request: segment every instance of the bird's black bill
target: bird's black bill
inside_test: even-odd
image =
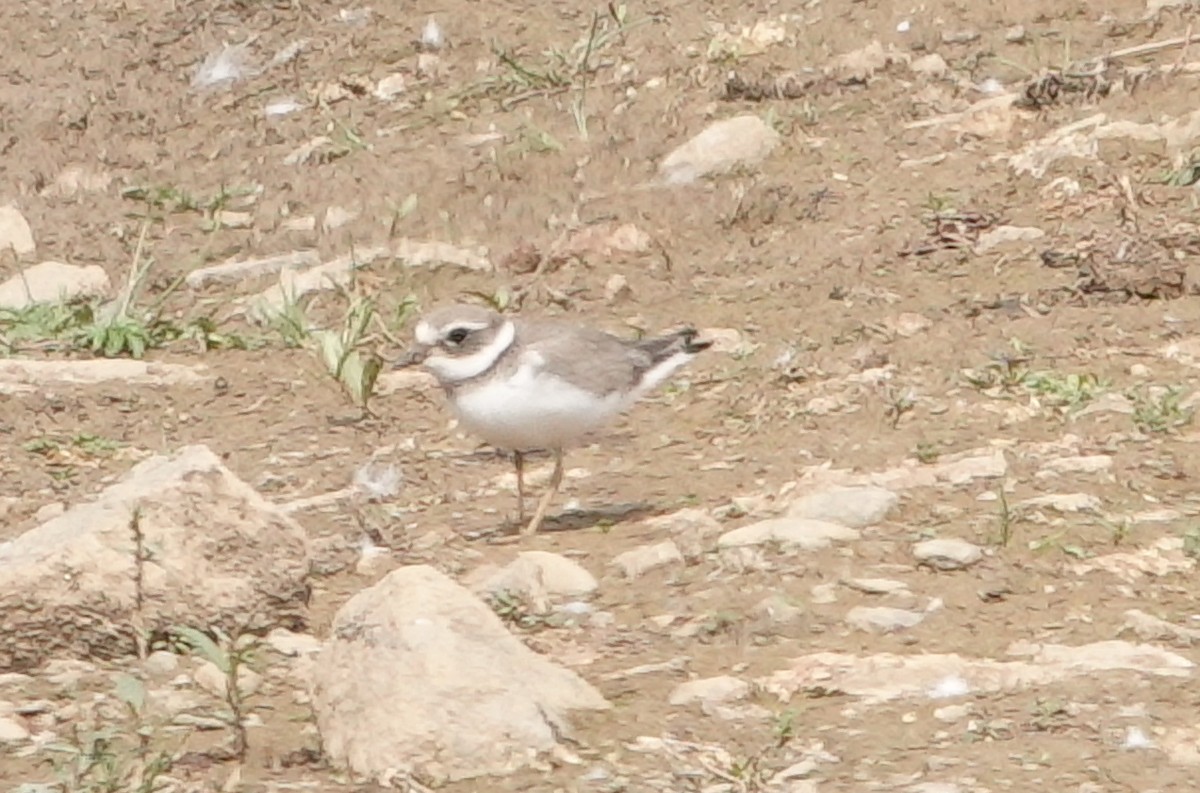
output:
[[[393,363],[393,368],[398,369],[407,368],[421,364],[427,356],[427,350],[420,348],[414,348],[403,355]]]

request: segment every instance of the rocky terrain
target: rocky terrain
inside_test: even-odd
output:
[[[1195,578],[1200,549],[1196,407],[1200,399],[1200,146],[1198,6],[1185,0],[892,4],[878,2],[599,4],[96,3],[19,3],[2,31],[0,258],[0,786],[19,791],[449,790],[982,793],[1007,790],[1187,792],[1200,772]],[[458,430],[428,375],[390,369],[421,310],[456,299],[588,322],[626,336],[693,324],[715,346],[606,433],[567,455],[568,478],[541,534],[518,535],[512,461]],[[536,456],[529,479],[536,492],[550,476],[549,456]]]

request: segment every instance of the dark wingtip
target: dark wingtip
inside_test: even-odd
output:
[[[688,327],[680,331],[679,335],[683,343],[685,352],[691,354],[697,354],[709,348],[714,344],[713,340],[697,340],[699,333],[696,329]]]

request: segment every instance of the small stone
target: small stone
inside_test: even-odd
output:
[[[1021,242],[1029,242],[1040,239],[1045,236],[1045,231],[1035,227],[1020,227],[1003,225],[992,229],[980,235],[975,245],[975,251],[980,254],[1006,244]]]
[[[316,228],[316,218],[312,215],[285,219],[281,224],[281,228],[286,231],[295,232],[313,232]]]
[[[836,487],[807,495],[797,499],[789,505],[787,513],[788,517],[830,522],[854,529],[862,528],[876,523],[883,519],[899,502],[899,495],[889,490],[878,487]]]
[[[746,349],[742,333],[735,328],[705,328],[700,332],[700,336],[707,341],[712,341],[712,351],[727,354],[735,354]]]
[[[805,779],[813,775],[818,769],[817,762],[811,758],[806,758],[780,771],[774,775],[771,782],[774,786],[788,781]]]
[[[407,90],[407,81],[405,76],[401,73],[392,73],[380,79],[376,85],[374,91],[374,95],[379,99],[385,101],[389,101]]]
[[[638,577],[651,570],[674,564],[681,564],[685,561],[682,553],[674,541],[668,540],[654,545],[644,545],[625,552],[614,558],[612,564],[620,569],[626,578],[633,579]]]
[[[1067,473],[1096,473],[1108,471],[1112,468],[1113,458],[1107,455],[1090,455],[1086,456],[1065,457],[1048,460],[1036,474],[1040,479]]]
[[[1027,31],[1023,25],[1017,24],[1007,29],[1005,33],[1005,40],[1010,43],[1023,43],[1027,37]]]
[[[589,595],[598,588],[598,583],[591,573],[574,561],[558,554],[544,551],[529,551],[521,553],[504,568],[484,567],[467,576],[467,584],[476,592],[496,593],[505,592],[523,595],[534,600],[557,596],[574,598]]]
[[[212,221],[215,227],[229,229],[243,229],[252,228],[254,221],[253,213],[241,211],[223,210],[213,212]]]
[[[45,261],[27,268],[0,284],[0,308],[21,309],[35,304],[64,302],[76,298],[101,296],[108,293],[111,281],[104,269],[98,265],[76,266],[54,261]]]
[[[752,611],[753,615],[775,624],[782,624],[794,622],[803,616],[804,609],[783,595],[775,594],[765,598],[756,605]]]
[[[1019,502],[1016,506],[1021,509],[1046,508],[1062,513],[1091,512],[1100,512],[1102,505],[1100,499],[1092,494],[1082,493],[1074,493],[1070,494],[1049,494],[1029,499]]]
[[[911,312],[904,312],[899,315],[890,323],[896,334],[904,338],[910,338],[926,331],[932,327],[933,323],[930,319],[920,314]]]
[[[0,744],[6,744],[21,743],[27,741],[30,736],[29,731],[16,720],[11,718],[4,717],[0,719]]]
[[[607,281],[605,285],[605,301],[612,304],[625,299],[632,295],[632,290],[625,276],[615,272]]]
[[[658,167],[659,176],[665,183],[677,185],[692,183],[704,176],[724,173],[738,166],[751,166],[760,163],[777,147],[781,139],[778,132],[757,115],[743,114],[732,118],[716,121],[664,157]]]
[[[944,723],[951,723],[956,722],[970,715],[971,710],[969,705],[962,704],[958,704],[939,707],[933,711],[934,718]]]
[[[725,548],[759,545],[772,542],[805,550],[815,550],[828,547],[834,542],[851,541],[859,538],[860,534],[857,530],[831,522],[803,518],[787,517],[766,520],[726,532],[718,540],[718,547]]]
[[[929,77],[938,78],[945,76],[949,71],[949,66],[945,60],[941,55],[934,53],[930,53],[915,60],[910,64],[910,68],[914,73],[924,75]]]
[[[889,633],[913,627],[919,624],[924,618],[923,614],[908,611],[901,609],[886,607],[855,607],[849,611],[844,621],[850,626],[864,631],[876,633]]]
[[[309,634],[295,633],[284,628],[275,628],[268,633],[265,639],[266,643],[274,650],[280,654],[289,657],[308,655],[319,651],[322,643],[315,637]]]
[[[322,223],[322,227],[325,232],[329,232],[337,229],[347,224],[357,217],[357,212],[338,206],[330,206],[326,211]]]
[[[14,205],[0,206],[0,253],[9,249],[19,256],[31,253],[36,249],[31,228],[22,213]]]
[[[41,670],[40,676],[53,685],[62,688],[76,688],[86,676],[97,674],[98,670],[97,666],[89,662],[77,659],[60,658],[49,660]]]
[[[887,594],[908,593],[908,586],[903,582],[891,579],[873,578],[856,578],[854,579],[844,579],[843,584],[852,589],[868,594]]]
[[[143,670],[149,675],[160,678],[166,678],[172,675],[177,671],[179,664],[179,657],[174,653],[160,649],[149,654],[142,664]]]
[[[984,554],[979,546],[959,538],[944,538],[924,541],[915,545],[913,549],[914,555],[920,563],[945,571],[966,568],[980,561]]]
[[[695,703],[710,704],[734,701],[745,698],[750,692],[751,686],[748,682],[729,676],[719,676],[685,682],[677,686],[669,696],[669,704],[676,706],[686,705]]]
[[[811,602],[817,604],[827,604],[837,602],[836,584],[828,583],[814,585],[810,590],[811,596]]]
[[[970,29],[959,31],[942,31],[941,36],[942,42],[946,44],[963,44],[973,42],[980,38],[980,32]]]
[[[215,665],[208,661],[204,661],[199,664],[192,677],[197,686],[213,696],[223,699],[226,693],[227,676]],[[262,677],[258,673],[246,666],[239,666],[238,671],[238,690],[244,695],[254,694],[260,687],[262,683]]]

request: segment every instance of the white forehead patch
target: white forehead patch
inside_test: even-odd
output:
[[[415,326],[414,333],[417,343],[428,346],[431,346],[437,343],[439,339],[439,335],[436,329],[431,326],[428,322],[422,320]]]

